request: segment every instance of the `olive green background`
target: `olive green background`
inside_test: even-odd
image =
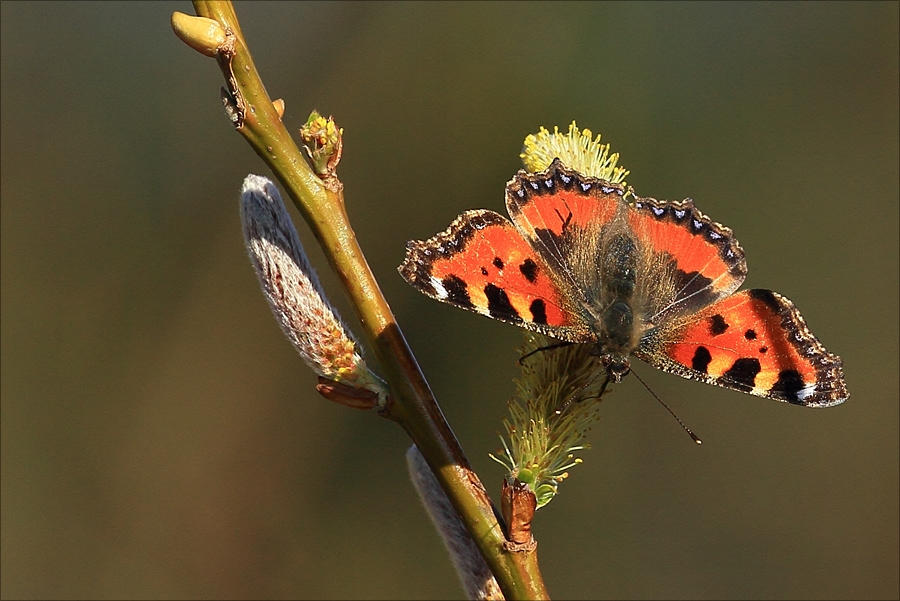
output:
[[[572,122],[601,132],[632,173],[628,180],[640,195],[694,199],[701,210],[734,230],[749,259],[748,286],[772,288],[794,300],[818,338],[844,360],[850,401],[835,408],[812,411],[679,379],[638,364],[639,373],[706,442],[698,449],[633,377],[607,398],[583,459],[535,524],[544,579],[555,598],[898,598],[898,3],[690,4],[237,4],[243,28],[270,94],[287,101],[286,122],[294,132],[315,107],[346,129],[341,176],[352,221],[369,261],[455,432],[495,499],[503,472],[490,458],[516,371],[518,329],[434,302],[405,284],[396,272],[407,240],[429,238],[467,208],[503,209],[503,185],[518,168],[522,139],[539,127]],[[270,174],[225,118],[219,98],[221,75],[214,62],[182,45],[168,26],[172,10],[191,12],[190,3],[2,3],[2,597],[459,598],[463,595],[444,551],[409,483],[403,455],[410,442],[398,427],[376,416],[331,404],[313,392],[314,378],[276,327],[243,249],[238,214],[238,190],[246,173]],[[304,224],[297,225],[328,292],[352,326],[354,316]]]

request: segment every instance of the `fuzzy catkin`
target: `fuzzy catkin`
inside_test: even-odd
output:
[[[262,176],[248,175],[244,181],[241,194],[241,216],[245,241],[251,261],[256,271],[265,296],[282,330],[307,364],[318,374],[329,379],[350,385],[369,388],[371,383],[365,363],[356,349],[356,344],[338,315],[328,302],[320,283],[306,256],[298,236],[277,189],[271,181]]]
[[[407,450],[406,457],[410,476],[422,502],[443,540],[460,579],[468,599],[482,601],[502,601],[504,597],[499,586],[454,508],[434,476],[418,448],[414,444]]]

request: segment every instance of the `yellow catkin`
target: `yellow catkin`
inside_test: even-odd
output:
[[[568,167],[584,175],[606,180],[612,183],[625,184],[625,177],[631,172],[617,165],[619,157],[618,153],[609,154],[609,144],[601,144],[601,135],[597,134],[595,140],[590,129],[579,130],[573,120],[566,135],[560,133],[558,127],[554,127],[553,134],[541,126],[537,134],[530,134],[525,138],[523,150],[520,156],[526,169],[532,173],[545,170],[552,162],[554,158],[558,158]]]

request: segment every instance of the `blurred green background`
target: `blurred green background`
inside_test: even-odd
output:
[[[818,337],[843,358],[851,400],[827,411],[802,409],[684,380],[638,364],[640,374],[706,442],[698,449],[632,377],[604,402],[603,417],[590,434],[592,447],[535,523],[544,577],[556,598],[898,598],[898,552],[898,20],[898,3],[728,3],[544,4],[237,3],[236,10],[268,90],[287,102],[285,121],[294,132],[315,107],[346,129],[341,169],[349,213],[373,269],[465,450],[496,499],[503,470],[489,459],[516,373],[518,329],[431,301],[404,283],[396,272],[407,240],[429,238],[466,208],[502,209],[503,185],[520,166],[518,155],[525,134],[576,120],[611,142],[638,193],[663,198],[693,197],[702,211],[734,229],[748,257],[748,286],[772,288],[793,299]],[[168,26],[171,11],[193,12],[189,3],[30,3],[2,2],[2,597],[99,598],[462,598],[455,571],[409,484],[403,454],[410,442],[397,426],[329,403],[313,392],[314,378],[282,336],[262,296],[241,242],[237,192],[246,173],[270,174],[222,114],[217,65],[181,44]],[[353,315],[304,225],[297,224],[332,298],[349,320]]]

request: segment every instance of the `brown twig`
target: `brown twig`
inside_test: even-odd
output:
[[[204,22],[199,32],[206,37],[191,46],[205,53],[208,38],[218,45],[213,53],[224,75],[227,87],[222,92],[223,103],[234,126],[275,174],[309,225],[342,283],[359,319],[363,332],[383,371],[390,388],[393,401],[387,409],[388,415],[404,429],[419,449],[480,551],[507,599],[539,599],[548,597],[534,552],[510,552],[496,511],[443,416],[363,255],[345,212],[342,189],[329,189],[311,169],[281,121],[280,112],[268,95],[257,72],[230,2],[194,0],[197,15],[219,23],[222,33]]]

